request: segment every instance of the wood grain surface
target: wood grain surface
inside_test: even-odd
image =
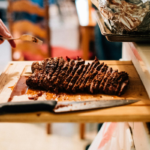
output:
[[[128,72],[130,80],[130,83],[125,93],[120,97],[111,95],[97,94],[96,95],[86,94],[80,95],[80,100],[92,100],[119,99],[117,100],[126,99],[136,99],[140,100],[139,102],[129,105],[123,106],[104,109],[87,111],[81,112],[75,112],[60,114],[54,114],[47,112],[41,112],[21,114],[16,114],[0,115],[0,122],[97,122],[118,121],[116,122],[125,121],[150,121],[150,101],[141,80],[134,67],[131,61],[100,61],[106,63],[111,67],[114,69],[118,69],[120,71],[124,71]],[[10,96],[12,91],[10,87],[15,85],[20,77],[20,75],[28,75],[32,72],[31,71],[30,67],[32,63],[31,61],[26,62],[24,61],[22,62],[10,62],[5,71],[1,74],[0,79],[0,103],[4,103],[7,102]],[[25,95],[21,96],[17,96],[12,100],[16,100],[20,101],[24,100],[28,100],[28,95]],[[72,100],[79,101],[79,96],[77,93],[76,95],[72,95],[71,101]]]

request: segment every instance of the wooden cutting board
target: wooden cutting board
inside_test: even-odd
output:
[[[120,97],[111,95],[99,94],[91,95],[93,94],[74,94],[76,95],[70,94],[68,95],[63,93],[56,96],[55,94],[51,93],[45,93],[37,100],[50,100],[51,98],[55,99],[59,101],[70,101],[93,100],[105,100],[109,99],[112,100],[116,99],[120,100],[125,99],[139,99],[140,101],[136,103],[129,105],[118,107],[104,109],[98,110],[94,110],[81,112],[77,112],[62,114],[53,114],[46,112],[41,112],[22,114],[16,114],[0,115],[0,121],[3,122],[5,121],[10,122],[92,122],[121,121],[150,121],[150,101],[143,85],[131,61],[104,61],[104,63],[111,67],[120,71],[125,71],[129,73],[130,83],[125,93]],[[12,86],[16,85],[21,76],[26,76],[31,74],[31,66],[32,62],[10,62],[8,66],[5,71],[1,74],[0,79],[0,103],[8,102],[12,92]],[[28,101],[29,94],[33,95],[33,93],[29,91],[27,95],[25,91],[19,96],[14,96],[11,101]]]

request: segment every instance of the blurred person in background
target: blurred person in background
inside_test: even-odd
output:
[[[1,37],[8,38],[12,38],[12,36],[5,25],[1,19],[0,20],[0,37]],[[13,48],[17,47],[16,46],[15,42],[13,41],[15,40],[10,40],[8,41]],[[5,41],[0,38],[0,44],[1,44]]]
[[[98,24],[97,26],[96,24],[95,29],[95,42],[96,56],[97,56],[99,60],[117,60],[121,59],[122,55],[122,43],[118,42],[109,42],[106,38],[106,37],[101,34]]]

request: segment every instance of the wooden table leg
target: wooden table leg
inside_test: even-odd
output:
[[[51,134],[51,125],[52,124],[48,123],[46,125],[46,130],[47,134]]]
[[[86,124],[82,123],[80,125],[80,139],[84,139],[85,137],[85,125]]]

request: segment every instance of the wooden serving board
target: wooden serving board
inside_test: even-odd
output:
[[[150,101],[143,85],[131,61],[104,61],[104,63],[111,67],[120,71],[124,71],[128,72],[130,79],[130,83],[125,93],[120,97],[111,95],[99,94],[91,95],[93,94],[74,94],[76,95],[66,94],[67,95],[61,94],[53,98],[59,101],[70,101],[93,100],[107,100],[107,99],[111,100],[118,99],[116,100],[129,99],[136,99],[140,100],[139,102],[129,105],[118,107],[104,109],[87,111],[81,112],[75,112],[60,114],[54,114],[46,112],[41,112],[21,114],[14,114],[0,115],[0,122],[93,122],[122,121],[150,121]],[[8,66],[5,71],[1,74],[0,79],[0,103],[6,103],[9,99],[12,92],[11,88],[17,83],[21,76],[26,76],[31,74],[31,66],[32,62],[10,62]],[[23,94],[25,95],[20,94],[20,96],[14,96],[12,101],[28,101],[29,94]],[[38,100],[50,100],[52,93],[49,93],[50,97],[47,97],[47,94],[43,94]]]

